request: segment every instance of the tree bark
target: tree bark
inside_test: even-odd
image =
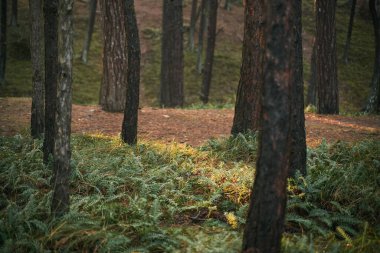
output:
[[[0,0],[0,85],[3,85],[5,82],[6,59],[6,43],[7,45],[6,38],[7,16],[7,1],[5,0]]]
[[[53,193],[51,211],[54,216],[61,216],[68,212],[70,203],[69,198],[71,169],[70,165],[71,153],[70,143],[71,127],[72,90],[72,73],[73,51],[73,4],[74,0],[60,0],[59,13],[59,28],[58,32],[59,58],[59,62],[57,104],[55,140],[54,156],[53,185]]]
[[[201,5],[201,18],[199,28],[198,37],[198,41],[197,60],[197,70],[201,75],[203,66],[202,63],[203,48],[204,38],[203,40],[204,35],[207,25],[208,5],[208,0],[202,0]]]
[[[33,71],[32,78],[33,88],[32,97],[31,120],[31,134],[33,138],[41,138],[44,131],[44,66],[43,49],[44,51],[43,40],[43,21],[42,4],[42,0],[29,0],[29,6],[31,23],[30,27],[31,31],[30,36],[30,47],[31,51],[32,71]]]
[[[356,5],[357,1],[356,0],[352,0],[351,7],[350,18],[349,22],[347,35],[344,52],[344,60],[347,65],[349,61],[349,52],[351,41],[352,32],[354,20],[355,14]]]
[[[195,30],[197,15],[197,10],[198,0],[192,0],[191,17],[190,21],[189,36],[189,49],[190,51],[194,51],[194,42]]]
[[[260,125],[261,105],[261,101],[264,78],[265,39],[264,34],[265,30],[264,19],[264,4],[262,0],[257,1],[253,0],[247,0],[245,8],[245,22],[243,46],[242,57],[242,63],[240,73],[240,79],[236,96],[235,113],[231,133],[235,135],[239,133],[244,133],[248,131],[254,131],[259,130]]]
[[[136,17],[134,4],[134,0],[125,0],[126,16],[125,25],[127,28],[128,60],[129,67],[127,73],[127,83],[128,83],[126,99],[126,104],[124,112],[124,116],[122,128],[122,138],[124,142],[133,145],[137,143],[137,129],[138,117],[139,95],[140,71],[140,48],[139,35]]]
[[[365,111],[369,113],[376,113],[380,112],[380,14],[376,6],[380,3],[376,0],[369,0],[369,6],[373,23],[375,38],[375,57],[373,74],[371,84],[371,90],[369,94]]]
[[[97,0],[90,0],[89,5],[89,15],[87,31],[85,39],[81,56],[82,62],[86,64],[88,63],[88,53],[90,49],[90,46],[95,23],[96,15],[97,4]]]
[[[317,91],[316,84],[317,75],[316,58],[317,50],[316,45],[316,41],[314,37],[313,44],[312,53],[311,57],[310,70],[311,73],[310,74],[309,84],[307,92],[306,104],[316,106],[316,89]]]
[[[12,10],[10,22],[10,26],[16,27],[18,24],[18,1],[16,0],[12,0]]]
[[[304,103],[304,91],[303,68],[303,55],[302,32],[302,0],[293,0],[293,6],[294,16],[293,20],[294,24],[294,51],[291,59],[292,71],[291,98],[291,118],[290,122],[291,134],[291,146],[290,161],[289,176],[294,177],[297,170],[299,170],[302,175],[306,175],[306,137],[305,126]]]
[[[54,145],[55,123],[56,104],[57,92],[58,55],[58,0],[51,0],[47,1],[44,1],[44,13],[45,55],[45,118],[44,143],[43,147],[44,153],[44,162],[47,163],[50,155],[53,155]]]
[[[100,104],[103,110],[114,112],[123,111],[125,107],[126,99],[127,75],[128,58],[127,53],[126,29],[124,19],[125,21],[125,13],[124,0],[117,0],[111,1],[105,0],[101,0],[100,5],[103,15],[103,35],[104,39],[103,60],[103,76],[100,94]]]
[[[249,207],[248,216],[244,233],[242,252],[250,252],[271,253],[280,252],[286,204],[286,189],[289,165],[290,131],[290,111],[291,105],[290,96],[293,80],[292,76],[294,72],[291,65],[291,59],[294,51],[293,47],[294,43],[293,38],[294,31],[292,26],[294,17],[292,0],[274,0],[266,5],[266,36],[265,83],[263,90],[262,128],[259,140],[259,152],[257,164],[257,170]]]
[[[183,19],[182,0],[163,0],[163,19],[162,30],[163,32],[162,37],[161,76],[160,99],[161,106],[172,107],[183,106],[184,101],[183,80],[184,63],[183,60]]]
[[[208,37],[206,55],[204,70],[203,77],[202,88],[200,98],[204,104],[208,103],[211,83],[212,77],[212,70],[213,66],[214,54],[216,38],[217,20],[218,0],[210,0],[209,2],[208,33]]]
[[[317,86],[318,92],[317,111],[321,114],[339,114],[339,97],[338,90],[337,67],[336,36],[335,20],[336,0],[316,0],[316,34],[317,56],[316,60],[317,66]]]

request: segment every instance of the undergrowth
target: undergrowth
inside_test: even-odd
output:
[[[0,137],[0,252],[47,252],[52,251],[73,252],[92,251],[103,252],[237,252],[240,248],[250,192],[255,169],[256,137],[254,133],[220,140],[212,140],[206,145],[197,149],[179,144],[165,145],[153,142],[141,143],[134,147],[128,147],[115,138],[91,135],[73,137],[71,201],[71,209],[69,214],[60,219],[51,219],[49,208],[51,196],[50,186],[51,168],[42,164],[42,143],[20,135],[10,138]],[[380,162],[378,158],[380,142],[366,141],[352,146],[344,143],[328,144],[324,143],[318,148],[308,150],[308,176],[289,181],[288,213],[283,243],[284,252],[376,252],[379,245],[379,232],[380,195],[379,184]]]

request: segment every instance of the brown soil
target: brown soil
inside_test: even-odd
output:
[[[139,112],[139,138],[143,140],[153,140],[168,143],[173,142],[185,143],[194,146],[198,146],[204,143],[211,138],[216,138],[229,135],[233,117],[233,110],[229,109],[219,110],[192,110],[168,109],[142,108]],[[307,142],[309,146],[317,146],[324,138],[329,142],[341,140],[341,141],[354,142],[366,139],[372,139],[380,141],[380,116],[357,116],[353,117],[341,116],[324,116],[313,114],[306,114]],[[73,120],[72,129],[74,133],[93,133],[114,136],[120,133],[123,113],[108,113],[103,111],[97,106],[91,106],[73,105]],[[29,125],[31,100],[27,98],[0,98],[0,135],[14,135],[26,129]]]

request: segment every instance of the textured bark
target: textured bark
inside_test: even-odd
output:
[[[369,0],[369,6],[373,23],[375,38],[375,57],[373,74],[371,84],[371,90],[368,98],[366,107],[364,111],[371,113],[376,113],[380,112],[380,12],[376,5],[380,4],[378,0]]]
[[[87,31],[84,43],[82,52],[81,57],[83,63],[87,64],[88,60],[88,53],[90,49],[90,46],[96,17],[97,1],[98,0],[90,0],[89,5],[89,15]]]
[[[29,0],[30,20],[31,18],[30,27],[31,31],[30,36],[30,44],[32,67],[33,72],[32,77],[33,90],[32,95],[31,122],[31,134],[33,138],[41,138],[44,131],[44,64],[44,60],[43,53],[44,55],[43,36],[44,36],[43,29],[43,21],[42,4],[42,0]]]
[[[125,13],[124,0],[117,0],[111,1],[105,0],[101,0],[100,5],[102,12],[103,22],[103,36],[104,40],[103,59],[103,76],[100,93],[100,104],[103,110],[114,112],[123,111],[125,107],[126,99],[127,75],[127,42],[125,22]]]
[[[311,69],[310,72],[309,86],[308,86],[306,102],[307,105],[312,105],[316,106],[316,84],[317,80],[316,59],[317,50],[316,47],[316,42],[314,37],[310,66]]]
[[[348,28],[347,35],[344,52],[344,60],[347,65],[349,61],[349,52],[351,41],[352,32],[354,21],[356,5],[357,1],[356,0],[352,0],[351,7],[350,18]]]
[[[321,114],[339,114],[339,97],[338,90],[337,67],[336,36],[335,20],[336,0],[316,0],[316,34],[317,56],[316,60],[317,66],[317,87],[318,91],[317,94],[318,98],[317,105],[317,111]]]
[[[254,131],[259,130],[260,125],[261,105],[262,89],[264,81],[264,73],[265,41],[264,34],[265,30],[264,21],[264,4],[263,0],[247,0],[245,8],[245,22],[243,46],[242,57],[242,63],[240,73],[240,79],[236,96],[235,113],[231,133],[235,135],[239,133],[243,133],[249,131]]]
[[[208,5],[208,0],[202,0],[201,5],[201,17],[198,34],[198,39],[197,58],[197,69],[198,73],[202,73],[203,64],[202,63],[203,47],[204,39],[204,35],[207,25]]]
[[[60,0],[59,13],[59,28],[58,32],[59,36],[58,42],[59,62],[57,104],[55,140],[54,157],[54,166],[52,182],[53,182],[53,193],[51,211],[54,216],[61,216],[69,211],[69,203],[70,181],[71,169],[70,165],[71,153],[70,143],[71,127],[72,92],[72,73],[73,51],[73,4],[74,0]]]
[[[218,0],[210,0],[209,2],[208,35],[206,54],[205,64],[204,69],[202,86],[200,98],[203,103],[208,103],[210,89],[212,77],[212,72],[215,46],[216,38],[217,20]]]
[[[162,37],[161,76],[160,99],[161,106],[172,107],[183,106],[184,101],[183,78],[184,65],[183,58],[183,19],[182,0],[163,0],[163,19],[162,30],[163,32]]]
[[[10,22],[10,26],[13,26],[14,27],[18,25],[18,0],[12,0],[12,10]]]
[[[6,58],[6,37],[7,17],[7,1],[5,0],[0,0],[0,85],[3,85],[5,82]]]
[[[294,16],[292,0],[274,0],[266,3],[267,24],[265,36],[266,37],[265,82],[263,89],[262,128],[259,140],[259,151],[255,181],[253,188],[243,240],[242,252],[250,252],[271,253],[280,252],[286,205],[286,188],[289,164],[290,132],[290,112],[291,102],[289,98],[293,81],[293,72],[290,60],[292,56],[294,42],[292,37],[294,33],[292,25]]]
[[[58,57],[58,0],[53,0],[49,1],[44,1],[44,29],[45,39],[44,43],[45,47],[45,118],[44,143],[43,147],[44,153],[44,162],[47,163],[49,159],[49,156],[53,154],[54,146],[55,121],[57,90]]]
[[[304,103],[304,91],[303,68],[302,26],[302,0],[293,0],[293,10],[294,16],[293,20],[294,34],[294,51],[291,59],[293,62],[291,63],[292,69],[291,99],[291,118],[290,122],[291,132],[291,146],[290,163],[289,174],[292,178],[298,169],[302,175],[306,175],[306,137],[305,126]]]
[[[134,4],[134,0],[125,0],[126,16],[127,37],[128,51],[128,63],[129,65],[127,73],[127,83],[128,83],[126,99],[126,104],[124,112],[124,116],[122,128],[122,137],[123,141],[131,145],[137,144],[137,129],[138,117],[139,95],[140,71],[140,48],[139,35],[136,17]]]
[[[197,17],[197,10],[198,0],[192,0],[191,17],[190,21],[189,36],[189,47],[190,51],[194,51],[194,43],[195,29]]]

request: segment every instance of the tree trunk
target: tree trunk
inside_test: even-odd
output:
[[[209,8],[208,31],[208,37],[206,55],[205,65],[204,69],[202,87],[200,98],[204,104],[208,103],[210,89],[212,77],[212,72],[214,56],[215,44],[216,38],[217,20],[218,0],[209,0]]]
[[[162,47],[161,76],[160,99],[161,106],[172,107],[183,106],[184,101],[183,80],[184,63],[183,60],[183,31],[182,0],[163,0],[163,22]]]
[[[351,12],[350,13],[350,18],[347,35],[344,52],[344,60],[346,64],[348,64],[349,58],[349,52],[351,40],[353,26],[355,14],[356,5],[357,1],[356,0],[352,0]]]
[[[303,55],[302,32],[302,0],[291,1],[293,2],[294,19],[293,17],[294,25],[294,49],[293,56],[291,60],[292,69],[291,100],[291,118],[290,122],[291,132],[291,146],[290,161],[289,176],[294,177],[297,170],[299,170],[301,174],[306,175],[306,139],[305,126],[304,103],[304,91],[303,68]]]
[[[16,0],[12,0],[12,11],[11,15],[10,26],[15,27],[18,25],[18,1]]]
[[[224,9],[229,11],[230,9],[231,11],[231,5],[230,0],[225,0]]]
[[[245,8],[245,22],[243,46],[242,57],[242,63],[240,73],[240,79],[236,96],[235,113],[231,133],[235,135],[239,133],[244,133],[248,131],[254,131],[259,130],[260,124],[262,90],[264,81],[264,72],[265,42],[264,31],[265,33],[264,16],[264,4],[262,0],[258,1],[254,0],[247,0]]]
[[[208,0],[202,0],[201,5],[201,18],[199,28],[198,37],[198,41],[197,60],[197,69],[198,73],[202,74],[202,62],[203,48],[203,44],[204,38],[203,40],[204,35],[207,25],[208,5]]]
[[[6,40],[7,14],[7,1],[5,0],[0,0],[0,85],[3,85],[5,82],[6,58]]]
[[[71,153],[70,143],[71,127],[72,90],[72,73],[73,51],[73,0],[60,0],[59,11],[59,28],[58,32],[59,44],[59,62],[57,103],[55,141],[54,156],[53,185],[53,193],[51,210],[53,215],[58,217],[63,215],[69,211],[69,201],[70,183],[71,169],[70,165]]]
[[[335,19],[336,0],[331,0],[327,1],[323,0],[316,0],[316,34],[317,56],[316,60],[317,66],[317,86],[318,92],[317,111],[321,114],[339,114],[339,96],[338,91],[337,68],[336,36]]]
[[[125,13],[124,0],[117,0],[111,1],[105,0],[101,0],[100,4],[103,15],[103,35],[104,39],[103,60],[103,76],[100,94],[100,104],[103,110],[114,112],[123,111],[125,107],[126,99],[127,75],[127,58],[128,60],[127,51],[127,42],[125,22]]]
[[[90,47],[92,36],[94,28],[95,21],[96,17],[97,1],[98,0],[90,0],[89,5],[89,17],[87,31],[84,43],[82,52],[81,57],[83,63],[87,64],[88,60],[88,54]]]
[[[190,51],[194,51],[194,42],[195,30],[197,15],[197,10],[198,0],[192,0],[191,17],[190,21],[189,36],[189,47]]]
[[[293,84],[291,58],[294,51],[293,31],[293,1],[273,0],[266,7],[266,36],[265,72],[264,76],[262,118],[262,128],[259,140],[259,153],[257,163],[257,170],[249,207],[248,216],[244,233],[242,252],[247,252],[273,253],[280,252],[286,205],[286,189],[289,164],[290,132],[290,114],[291,102],[289,98]]]
[[[43,30],[43,21],[42,4],[42,0],[29,0],[29,6],[31,23],[30,27],[31,31],[30,36],[30,45],[31,53],[32,69],[33,73],[32,78],[33,88],[32,97],[31,120],[31,134],[33,138],[41,138],[44,131],[44,65],[43,51],[44,53],[43,38],[44,35]]]
[[[127,83],[128,83],[126,99],[126,104],[124,112],[124,116],[122,128],[122,137],[123,141],[131,145],[137,144],[137,129],[138,117],[139,95],[140,71],[140,48],[139,35],[136,17],[135,13],[134,0],[125,0],[126,16],[125,25],[127,28],[128,60],[129,67],[127,73]]]
[[[53,155],[54,145],[55,123],[56,104],[57,92],[58,55],[58,0],[51,0],[47,1],[44,1],[44,13],[45,55],[45,117],[44,144],[43,148],[44,152],[44,162],[47,163],[50,155]]]
[[[375,0],[369,0],[369,6],[372,18],[374,30],[375,38],[375,58],[374,67],[371,85],[371,90],[368,98],[366,107],[364,111],[371,113],[376,113],[380,112],[380,14],[376,6],[379,2]]]
[[[316,41],[314,37],[313,44],[312,53],[311,57],[310,70],[311,73],[310,74],[309,84],[307,92],[306,104],[316,106],[316,84],[317,80],[316,54],[317,54]]]

